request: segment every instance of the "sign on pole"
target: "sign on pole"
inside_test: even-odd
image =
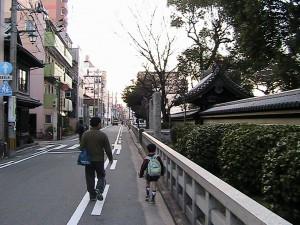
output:
[[[12,80],[12,76],[10,75],[0,75],[0,80]]]
[[[13,67],[11,63],[7,62],[0,62],[0,75],[7,75],[11,73],[13,69]]]
[[[10,98],[9,96],[8,103],[8,121],[9,123],[13,123],[16,122],[16,96],[11,96]]]
[[[0,96],[12,96],[13,92],[12,94],[12,89],[8,83],[7,81],[3,81],[3,83],[4,84],[0,85]]]

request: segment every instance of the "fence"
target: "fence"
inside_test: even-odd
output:
[[[137,129],[133,127],[134,134],[139,138],[141,145],[145,148],[147,144],[154,143],[158,149],[158,153],[161,157],[166,168],[166,173],[164,177],[164,183],[172,194],[189,221],[193,225],[292,225],[290,223],[231,186],[172,149],[145,132],[142,133]]]

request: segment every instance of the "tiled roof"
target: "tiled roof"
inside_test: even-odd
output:
[[[199,108],[196,109],[188,110],[185,112],[187,118],[188,117],[195,115],[199,110]],[[180,112],[171,114],[171,118],[173,119],[178,118],[183,118],[184,116],[184,111]]]
[[[183,100],[185,100],[185,102],[191,102],[196,99],[201,97],[214,83],[217,77],[221,77],[221,78],[226,86],[227,85],[230,89],[233,92],[244,98],[249,97],[249,93],[244,90],[244,89],[234,82],[227,76],[226,75],[221,73],[220,70],[219,66],[215,66],[213,69],[209,69],[203,74],[206,75],[198,84],[187,93],[184,97],[180,97],[176,99],[175,100],[175,104],[182,104]]]
[[[237,113],[258,112],[278,110],[296,109],[300,109],[300,89],[295,89],[295,90],[283,92],[278,94],[269,95],[265,96],[249,98],[236,101],[229,102],[218,104],[211,108],[200,113],[200,115],[211,115],[231,113]]]

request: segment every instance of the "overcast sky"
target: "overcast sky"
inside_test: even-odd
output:
[[[107,71],[108,79],[108,90],[121,93],[126,86],[130,84],[130,80],[135,78],[138,71],[143,70],[142,63],[146,61],[139,56],[136,50],[130,43],[130,40],[125,31],[136,32],[136,22],[133,16],[132,12],[141,14],[144,19],[144,23],[149,22],[154,9],[157,8],[157,15],[164,15],[168,18],[169,10],[166,6],[166,0],[76,0],[69,0],[69,12],[68,19],[69,21],[68,32],[75,45],[79,45],[84,54],[88,54],[93,63],[102,70]],[[121,24],[125,26],[122,28]]]

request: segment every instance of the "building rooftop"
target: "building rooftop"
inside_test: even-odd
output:
[[[200,115],[211,115],[231,113],[240,113],[257,112],[268,111],[281,110],[300,109],[300,89],[296,89],[294,90],[288,91],[277,94],[274,94],[265,96],[249,98],[235,101],[228,102],[220,104],[217,104],[211,108],[204,111],[200,112]]]

